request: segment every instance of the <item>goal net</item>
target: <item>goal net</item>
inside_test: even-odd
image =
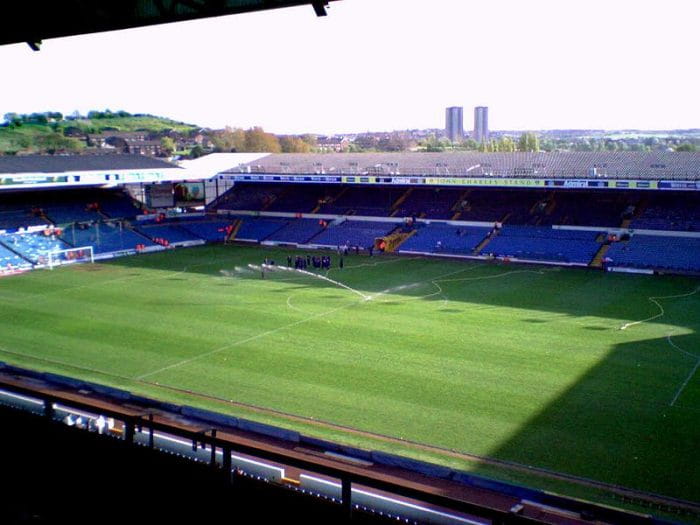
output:
[[[52,269],[57,266],[65,264],[80,263],[89,262],[94,264],[94,251],[92,246],[85,246],[53,251],[47,253],[47,259],[46,264],[48,268]]]

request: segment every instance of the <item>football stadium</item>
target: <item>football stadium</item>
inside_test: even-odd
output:
[[[6,410],[33,413],[70,432],[167,453],[224,471],[229,481],[244,479],[367,517],[423,523],[655,523],[700,521],[700,372],[700,154],[675,152],[543,153],[214,154],[180,165],[139,155],[34,156],[0,157],[0,402]]]

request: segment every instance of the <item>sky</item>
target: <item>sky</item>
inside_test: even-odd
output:
[[[700,3],[696,0],[495,0],[343,0],[331,3],[326,17],[316,17],[311,6],[306,6],[57,39],[46,39],[38,53],[23,44],[0,46],[0,115],[15,112],[117,110],[158,115],[210,128],[261,126],[274,133],[341,133],[444,127],[445,106],[464,106],[465,128],[472,128],[473,106],[489,106],[489,127],[494,130],[589,129],[669,129],[700,128],[700,74],[698,67],[697,22],[700,18]]]

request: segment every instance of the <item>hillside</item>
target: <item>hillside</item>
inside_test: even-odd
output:
[[[85,117],[64,117],[59,113],[36,113],[28,115],[5,114],[5,123],[0,126],[0,154],[35,153],[78,152],[91,148],[86,136],[97,134],[106,135],[110,133],[145,132],[151,139],[158,139],[166,134],[185,137],[200,129],[198,126],[175,121],[167,118],[150,115],[133,115],[123,112],[116,113],[106,112],[91,112]]]

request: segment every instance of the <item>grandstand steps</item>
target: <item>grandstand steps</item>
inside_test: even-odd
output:
[[[553,192],[551,195],[551,199],[546,207],[544,211],[546,216],[547,215],[551,215],[553,213],[557,206],[556,196]]]
[[[414,229],[409,232],[404,232],[398,231],[385,236],[379,239],[385,240],[386,245],[384,249],[385,253],[391,253],[396,252],[401,245],[407,240],[411,237],[416,234],[417,230]],[[375,247],[378,247],[376,241],[375,243]]]
[[[603,259],[610,248],[610,244],[603,244],[590,262],[589,266],[595,268],[601,268]]]
[[[289,224],[286,222],[281,224],[273,231],[272,231],[267,235],[259,239],[259,242],[269,239],[279,231],[287,226]]]
[[[391,212],[390,216],[394,216],[398,213],[400,205],[408,198],[415,188],[408,188],[390,207]]]
[[[348,192],[350,188],[346,187],[341,189],[341,190],[336,196],[331,198],[329,202],[330,203],[334,203],[340,199],[344,194]]]
[[[462,209],[463,209],[461,205],[470,194],[472,190],[464,190],[449,210],[457,212],[451,217],[451,220],[457,220],[461,215]]]
[[[234,241],[237,234],[242,224],[242,219],[235,219],[232,223],[233,227],[231,231],[227,236],[225,240],[225,243],[232,242]]]
[[[633,220],[635,220],[641,217],[649,206],[649,197],[643,197],[636,205],[634,211],[631,218],[623,220],[621,228],[629,228]]]
[[[532,205],[529,211],[529,215],[535,215],[538,210],[539,206],[542,204],[543,200],[538,200]]]
[[[271,199],[260,208],[261,211],[267,211],[272,205],[280,196],[275,196],[275,197]]]
[[[478,255],[498,234],[498,230],[494,227],[486,236],[474,249],[472,253],[474,255]]]
[[[220,194],[214,199],[206,205],[207,210],[216,209],[218,205],[222,204],[226,200],[227,200],[229,196],[233,189],[234,188],[229,188],[229,189]],[[138,207],[141,207],[141,203],[137,201],[139,205]]]

